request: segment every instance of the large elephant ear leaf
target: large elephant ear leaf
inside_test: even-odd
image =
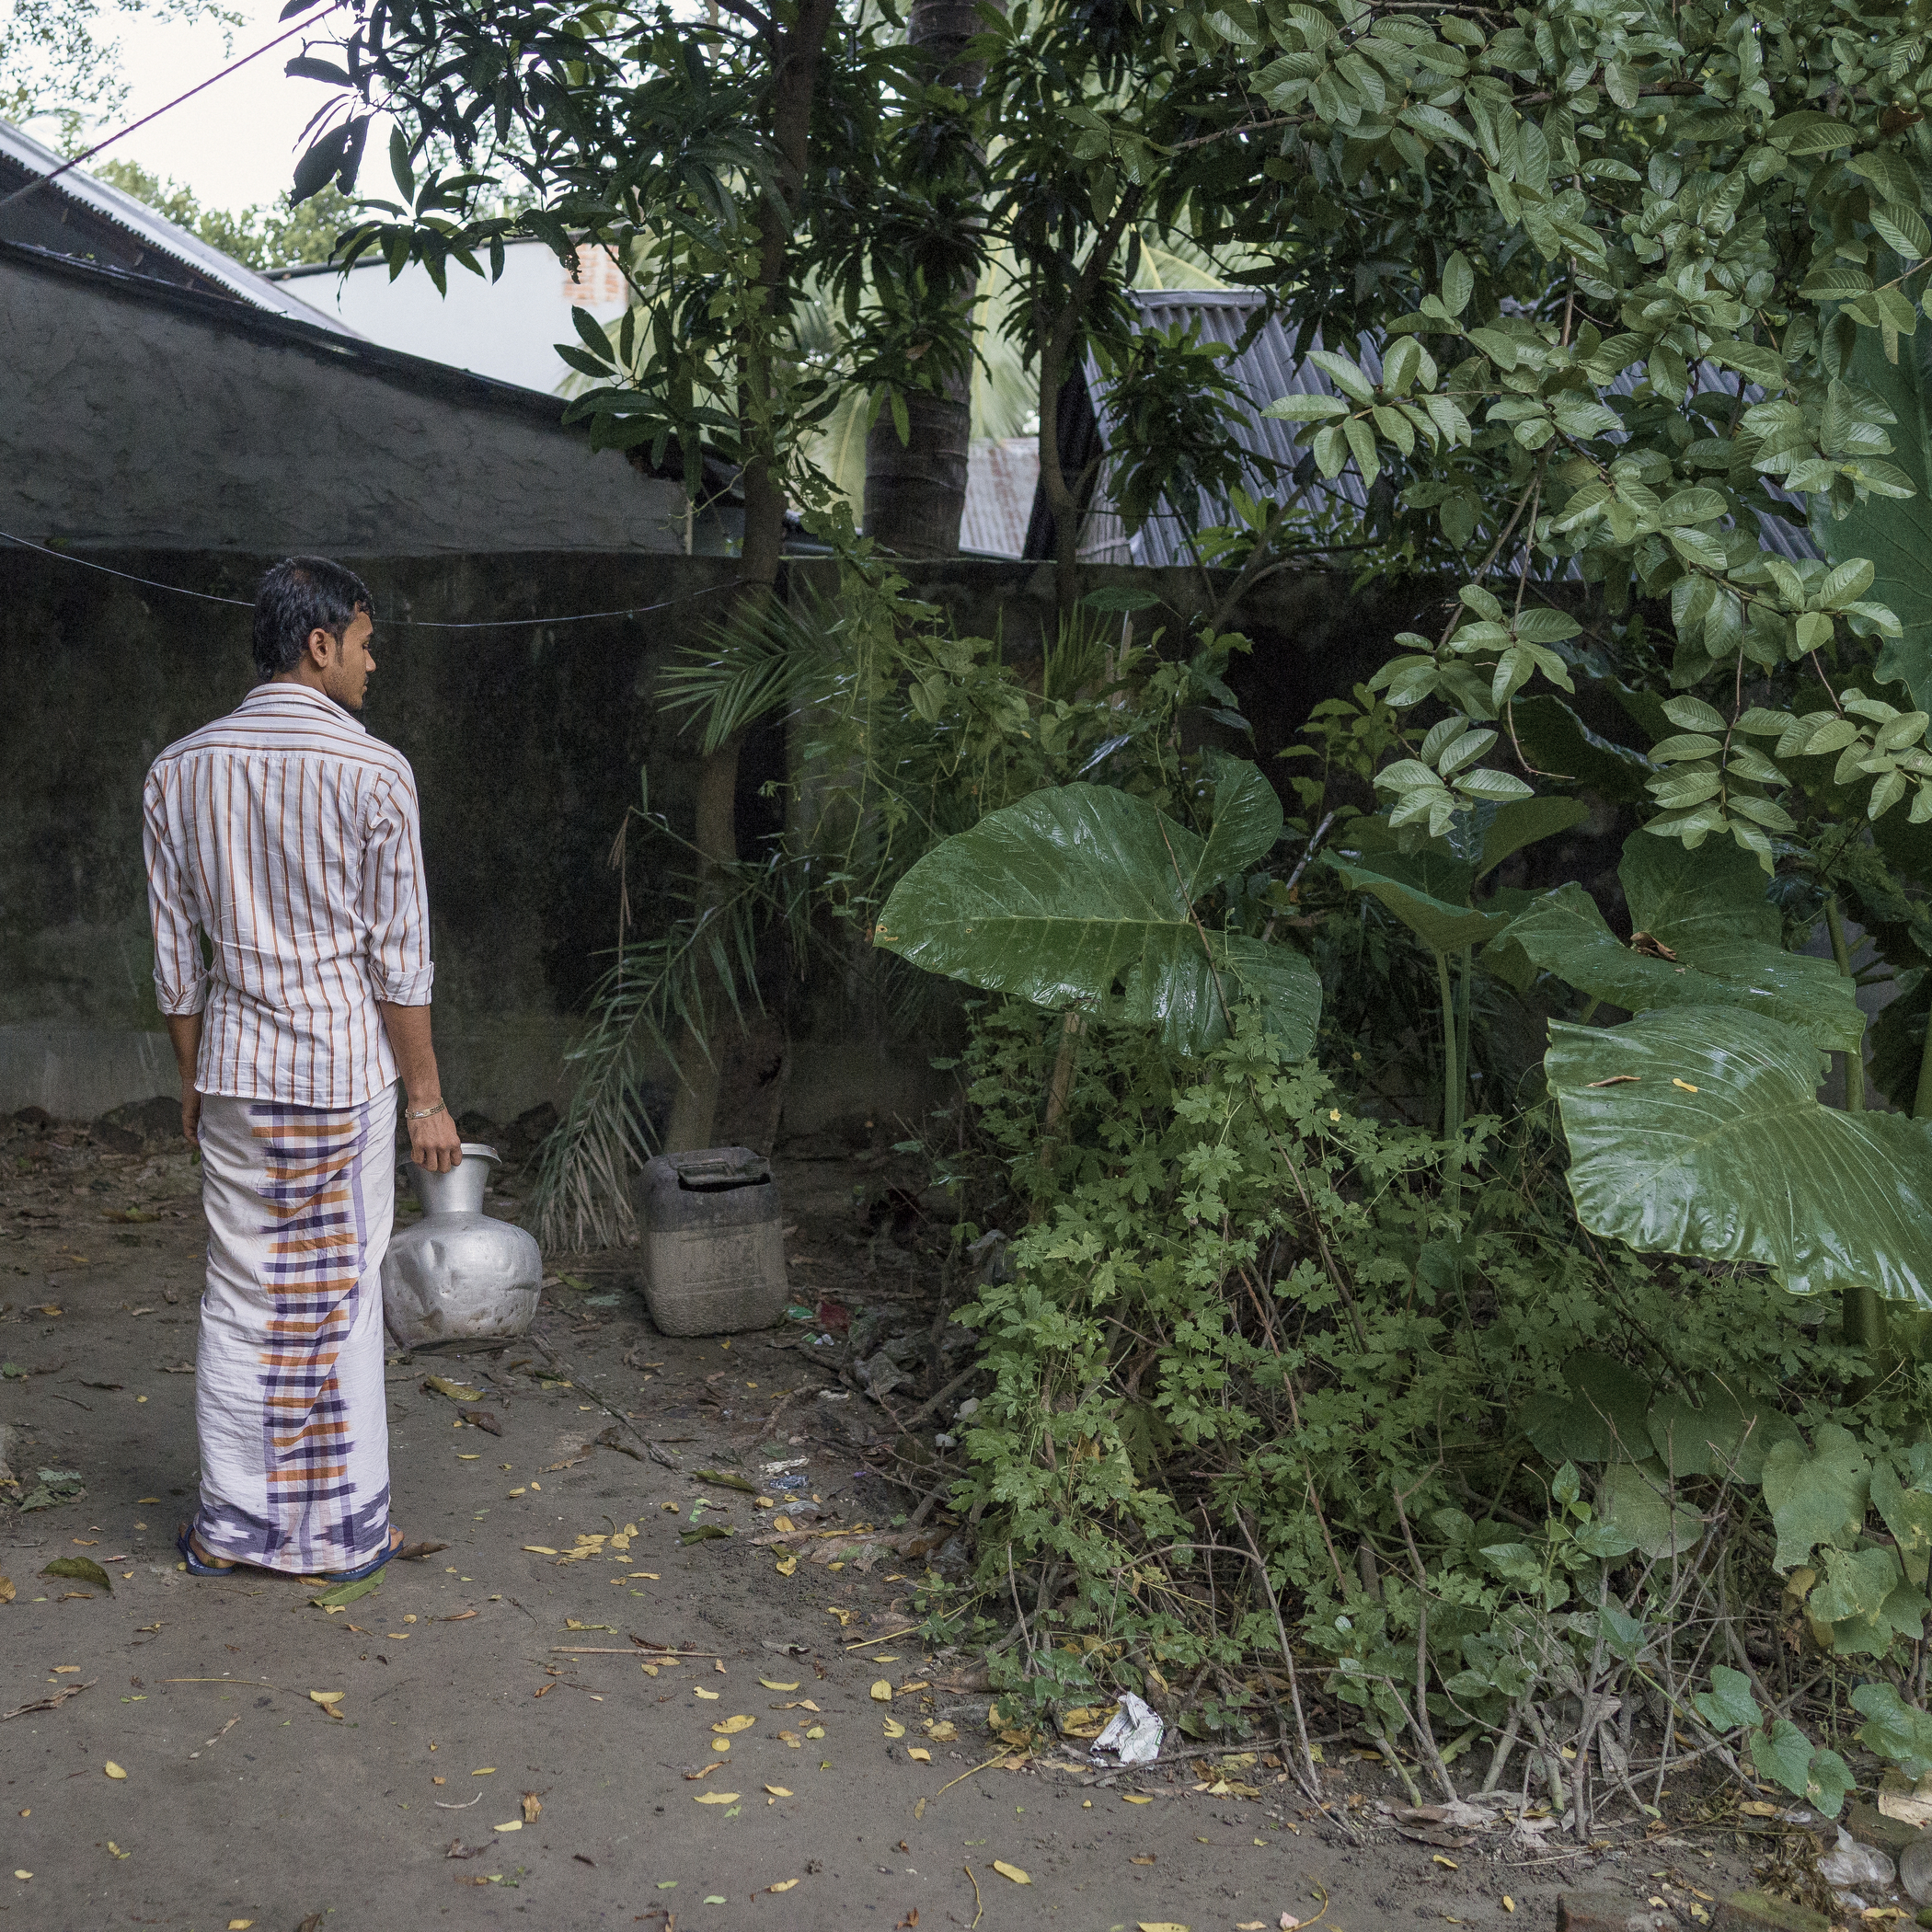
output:
[[[1479,849],[1471,855],[1478,880],[1516,852],[1545,838],[1573,829],[1589,817],[1589,808],[1580,799],[1550,795],[1508,800],[1478,808],[1489,821],[1482,827]]]
[[[1900,341],[1897,362],[1888,362],[1876,332],[1861,329],[1850,373],[1878,394],[1897,418],[1888,431],[1893,448],[1889,462],[1905,473],[1916,493],[1904,499],[1871,492],[1839,520],[1819,519],[1819,535],[1834,566],[1857,557],[1871,561],[1877,573],[1864,595],[1866,601],[1888,606],[1901,621],[1901,635],[1884,640],[1875,670],[1880,680],[1904,682],[1915,707],[1932,708],[1932,381],[1928,383],[1926,338]]]
[[[1508,924],[1507,914],[1474,910],[1468,903],[1476,880],[1475,867],[1433,840],[1404,854],[1396,834],[1380,818],[1357,820],[1324,857],[1349,888],[1367,892],[1411,929],[1432,951],[1453,952],[1466,945],[1482,945],[1499,935]]]
[[[1685,945],[1674,960],[1636,950],[1617,940],[1585,889],[1572,881],[1541,897],[1513,921],[1500,946],[1518,946],[1530,961],[1592,996],[1635,1013],[1682,1006],[1731,1006],[1762,1013],[1803,1029],[1826,1049],[1856,1050],[1862,1038],[1864,1023],[1851,983],[1830,960],[1783,952],[1778,947],[1750,940]],[[1763,876],[1746,857],[1754,877]]]
[[[1756,858],[1730,841],[1708,840],[1691,851],[1678,841],[1639,830],[1627,839],[1618,869],[1635,932],[1645,933],[1677,953],[1702,945],[1750,939],[1777,948],[1783,931],[1780,914],[1766,894],[1766,879]]]
[[[1224,880],[1253,868],[1264,860],[1282,835],[1285,817],[1280,797],[1265,776],[1252,763],[1225,758],[1215,784],[1213,803],[1213,824],[1190,889],[1195,898]]]
[[[892,891],[875,926],[874,943],[933,972],[1055,1007],[1078,1006],[1099,1016],[1153,1027],[1176,1051],[1200,1055],[1226,1034],[1229,1006],[1244,994],[1262,1003],[1271,1027],[1296,1056],[1309,1051],[1319,1009],[1319,982],[1311,966],[1289,949],[1202,929],[1184,885],[1201,875],[1204,843],[1146,802],[1111,788],[1074,785],[1038,792],[937,845],[912,867]]]
[[[1794,1294],[1867,1285],[1886,1297],[1932,1308],[1932,1125],[1892,1114],[1837,1112],[1816,1102],[1823,1056],[1805,1032],[1744,1011],[1680,1010],[1650,1015],[1612,1029],[1553,1024],[1546,1067],[1571,1153],[1569,1180],[1580,1219],[1593,1233],[1627,1241],[1638,1250],[1766,1263]]]

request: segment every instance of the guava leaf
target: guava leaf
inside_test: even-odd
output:
[[[1798,1294],[1866,1285],[1888,1299],[1932,1304],[1932,1125],[1892,1114],[1840,1112],[1817,1103],[1823,1056],[1806,1034],[1764,1016],[1740,1010],[1677,1009],[1604,1029],[1553,1023],[1546,1067],[1572,1156],[1568,1178],[1580,1219],[1588,1229],[1642,1250],[1765,1263]]]
[[[1534,964],[1598,999],[1635,1013],[1682,1006],[1728,1006],[1762,1013],[1804,1029],[1824,1049],[1857,1050],[1866,1024],[1851,986],[1831,960],[1812,958],[1748,939],[1685,944],[1673,960],[1636,951],[1617,939],[1585,888],[1572,880],[1542,896],[1517,917],[1489,952],[1514,943]]]
[[[1870,1468],[1857,1440],[1836,1424],[1823,1424],[1816,1431],[1815,1452],[1808,1454],[1800,1443],[1788,1440],[1774,1444],[1765,1460],[1762,1487],[1778,1540],[1774,1567],[1781,1575],[1806,1562],[1818,1545],[1849,1549],[1863,1528],[1869,1491]]]
[[[1177,1052],[1200,1055],[1227,1033],[1226,1006],[1245,995],[1261,1001],[1272,1029],[1295,1054],[1309,1051],[1319,1013],[1320,985],[1313,968],[1292,949],[1201,927],[1192,914],[1188,885],[1203,875],[1205,843],[1144,801],[1115,788],[1076,784],[1041,791],[943,842],[915,863],[895,887],[875,927],[875,943],[927,970],[1053,1007],[1078,1006],[1105,1018],[1155,1028]],[[1260,833],[1261,807],[1250,799],[1236,811],[1243,828],[1228,834],[1223,856],[1236,859]]]
[[[86,1581],[112,1593],[112,1581],[102,1567],[91,1559],[81,1557],[60,1557],[44,1565],[40,1574],[50,1577]]]

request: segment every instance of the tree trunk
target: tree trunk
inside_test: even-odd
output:
[[[774,474],[765,423],[770,393],[768,344],[748,335],[741,368],[739,415],[746,455],[741,480],[744,504],[739,594],[740,607],[764,605],[773,597],[782,556],[787,502]],[[835,0],[799,0],[792,23],[773,39],[771,134],[778,160],[778,187],[789,213],[797,213],[805,184],[815,71],[835,13]],[[674,1056],[679,1080],[663,1138],[668,1152],[708,1146],[716,1120],[721,1058],[716,1034],[729,1011],[721,990],[707,977],[699,991],[697,1008]],[[700,854],[699,910],[714,910],[724,901],[724,875],[737,858],[734,801],[742,732],[703,759],[695,799],[694,841]],[[766,200],[759,203],[760,252],[757,285],[776,293],[786,276],[788,220]]]
[[[956,557],[967,489],[971,411],[971,365],[945,370],[938,390],[913,390],[905,395],[909,435],[903,443],[891,409],[881,409],[866,440],[865,533],[902,556]],[[914,0],[908,19],[907,43],[923,54],[932,84],[975,98],[983,81],[984,63],[962,58],[963,49],[981,29],[976,0]],[[949,293],[935,291],[933,299],[971,308],[978,292],[975,279]]]
[[[1085,478],[1065,477],[1058,438],[1059,397],[1090,305],[1116,248],[1137,213],[1144,191],[1137,186],[1127,190],[1094,241],[1086,264],[1073,280],[1063,306],[1044,330],[1039,343],[1040,486],[1054,520],[1056,608],[1063,620],[1071,616],[1078,596],[1079,490]]]

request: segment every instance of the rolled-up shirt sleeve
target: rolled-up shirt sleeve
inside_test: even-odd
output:
[[[157,766],[150,771],[144,791],[144,855],[155,950],[154,980],[160,1011],[171,1017],[201,1012],[208,996],[208,975],[199,937],[201,915],[187,857],[178,841],[178,828],[170,811],[170,793],[182,778],[178,769]]]
[[[362,911],[368,933],[368,959],[371,985],[379,1002],[411,1006],[429,1005],[433,977],[426,889],[423,874],[417,802],[412,784],[400,780],[385,785],[372,801],[364,845]]]

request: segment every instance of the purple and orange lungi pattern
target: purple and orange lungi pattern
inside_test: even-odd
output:
[[[216,1556],[298,1575],[357,1567],[387,1544],[390,1499],[380,1269],[390,1237],[394,1210],[396,1096],[393,1087],[358,1108],[332,1109],[206,1095],[199,1125],[209,1244],[197,1365],[196,1408],[201,1467],[196,1533]]]

